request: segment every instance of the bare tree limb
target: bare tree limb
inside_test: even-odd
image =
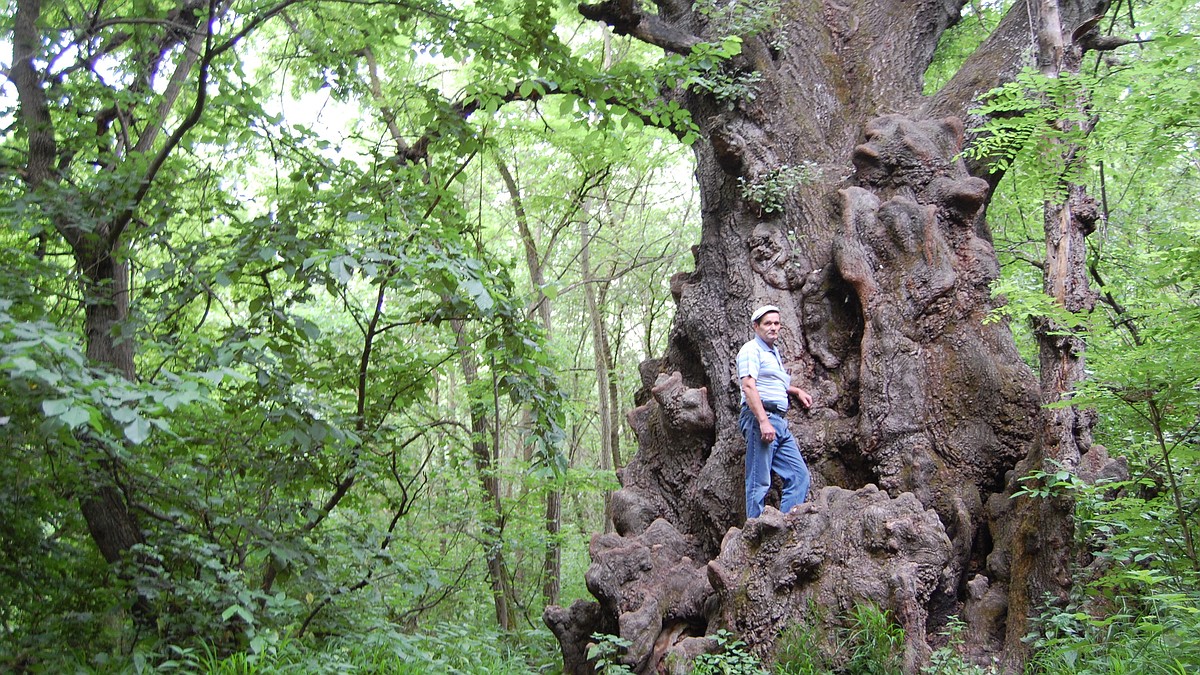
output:
[[[206,39],[206,33],[198,30],[193,32],[162,96],[154,118],[146,127],[133,150],[136,154],[150,151],[161,132],[164,124],[182,92],[183,86],[190,76],[192,68],[199,59]]]
[[[382,117],[393,140],[396,145],[398,156],[407,156],[410,149],[404,140],[403,135],[396,122],[396,112],[385,103],[381,82],[378,71],[378,64],[374,52],[369,45],[362,49],[360,53],[366,60],[368,67],[369,87],[372,96],[382,113]]]
[[[659,15],[642,13],[635,2],[628,0],[607,0],[597,4],[580,4],[578,8],[581,15],[588,19],[608,24],[616,34],[628,35],[649,44],[657,46],[669,52],[687,55],[702,39],[663,20]]]
[[[204,40],[205,49],[200,61],[199,71],[196,77],[196,96],[192,109],[176,128],[162,148],[154,155],[129,204],[114,220],[108,234],[109,244],[117,242],[132,218],[135,210],[146,197],[158,173],[166,161],[182,141],[185,135],[200,121],[207,103],[207,88],[209,73],[209,68],[217,53],[213,47],[213,29],[217,17],[229,6],[221,7],[218,0],[209,0],[208,19],[205,23]]]

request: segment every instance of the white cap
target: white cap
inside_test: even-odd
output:
[[[753,312],[751,316],[751,322],[755,324],[766,314],[772,312],[780,313],[780,311],[778,307],[769,304],[760,307]]]

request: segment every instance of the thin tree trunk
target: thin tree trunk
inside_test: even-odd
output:
[[[498,624],[502,630],[510,630],[515,626],[513,610],[516,605],[503,550],[504,523],[501,496],[501,484],[497,471],[495,449],[487,442],[490,432],[489,421],[482,402],[469,399],[471,438],[471,451],[476,463],[476,472],[487,501],[481,510],[483,525],[482,539]],[[460,364],[464,377],[463,391],[473,390],[479,378],[477,356],[467,335],[465,321],[453,318],[450,322],[455,335]]]
[[[620,468],[619,447],[615,444],[620,430],[614,426],[614,385],[610,372],[611,351],[609,345],[607,330],[591,277],[590,246],[592,236],[589,229],[588,219],[584,217],[579,221],[581,275],[585,281],[583,285],[592,337],[594,360],[597,383],[598,419],[601,442],[601,468],[605,470]],[[606,491],[604,497],[604,529],[606,533],[615,531],[612,519],[612,491]]]
[[[135,379],[133,338],[121,335],[122,327],[128,317],[128,265],[115,261],[115,253],[107,250],[92,256],[86,251],[76,251],[77,264],[84,270],[83,294],[85,301],[86,356],[94,363],[107,366],[129,380]],[[120,469],[115,461],[106,459],[91,470],[91,490],[80,498],[80,509],[94,542],[107,562],[114,565],[125,562],[134,546],[145,543],[145,539],[126,502],[127,497],[120,488],[113,474]],[[141,624],[152,624],[153,614],[149,600],[139,594],[134,606],[134,617]],[[103,456],[103,451],[97,447],[98,455]]]
[[[497,168],[508,191],[513,204],[514,215],[522,241],[534,296],[537,300],[537,307],[548,343],[552,335],[552,323],[551,300],[542,291],[546,283],[540,254],[532,232],[517,183],[504,161],[497,159]],[[562,492],[556,487],[548,490],[545,497],[544,522],[546,534],[546,545],[543,562],[543,600],[546,605],[558,603],[561,586],[561,547],[560,542]]]
[[[601,470],[619,470],[621,466],[619,443],[619,408],[616,381],[612,375],[613,359],[607,329],[593,285],[590,281],[592,274],[590,259],[590,237],[587,219],[581,219],[581,264],[585,295],[592,332],[598,395],[601,443]],[[612,31],[605,26],[601,26],[603,41],[602,70],[607,71],[613,66]],[[612,515],[613,492],[606,491],[603,498],[604,518],[604,533],[610,533],[615,531]]]
[[[86,355],[94,362],[106,365],[128,380],[136,379],[134,360],[135,344],[132,335],[122,335],[122,327],[129,317],[129,268],[127,262],[117,260],[119,252],[107,246],[107,242],[98,241],[96,247],[86,246],[76,250],[76,261],[84,276]]]
[[[135,379],[133,339],[119,334],[128,315],[128,264],[119,260],[119,244],[109,236],[110,228],[103,222],[90,232],[70,220],[69,203],[53,216],[55,227],[69,244],[82,277],[86,354],[93,362],[110,368],[129,380]],[[40,51],[37,28],[41,12],[40,0],[19,0],[14,23],[12,68],[10,76],[17,89],[21,122],[30,138],[25,178],[29,194],[34,195],[57,180],[54,167],[59,158],[59,150],[41,75],[36,71],[35,60]],[[91,468],[91,490],[80,498],[80,507],[93,539],[106,561],[115,565],[124,559],[132,547],[145,541],[112,474],[118,467],[106,460]],[[148,598],[140,596],[135,604],[135,618],[144,623],[153,621]]]
[[[609,420],[607,428],[609,440],[609,449],[613,469],[620,469],[622,464],[620,441],[620,404],[619,391],[616,373],[616,358],[612,351],[612,347],[605,328],[603,338],[604,356],[608,371],[608,414]],[[606,521],[611,521],[611,517],[606,517]]]

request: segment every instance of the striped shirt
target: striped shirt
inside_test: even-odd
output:
[[[737,357],[737,367],[739,381],[746,376],[753,377],[759,394],[762,401],[782,409],[788,408],[788,397],[787,390],[791,381],[791,377],[784,367],[778,349],[769,346],[757,335],[741,348]],[[744,390],[741,396],[741,402],[746,403]]]

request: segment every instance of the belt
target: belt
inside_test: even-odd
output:
[[[785,414],[787,412],[787,408],[771,402],[762,401],[762,405],[764,410],[769,413],[773,413],[781,415]],[[742,404],[745,406],[748,408],[748,404]]]

